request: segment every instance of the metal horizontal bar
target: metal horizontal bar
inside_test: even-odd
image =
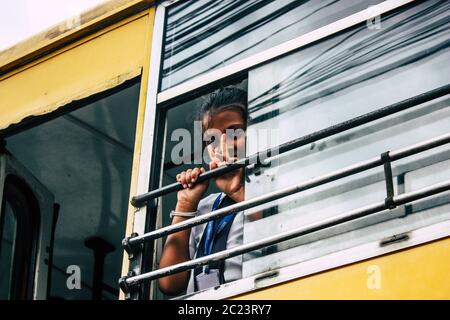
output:
[[[384,200],[376,203],[357,209],[326,219],[268,237],[213,254],[150,272],[134,276],[124,279],[128,285],[132,286],[144,281],[149,281],[173,274],[189,270],[207,264],[212,261],[220,261],[265,247],[295,238],[304,235],[331,227],[382,211],[387,209]],[[393,203],[397,206],[450,190],[450,179],[444,182],[439,183],[411,192],[393,197]]]
[[[179,183],[175,182],[144,194],[133,197],[131,201],[131,204],[136,207],[140,207],[144,205],[149,201],[160,196],[181,190],[183,186]],[[201,183],[202,182],[223,174],[237,169],[243,167],[247,165],[247,158],[245,158],[223,167],[208,171],[198,176],[197,183]]]
[[[300,36],[231,64],[196,77],[192,79],[168,89],[158,94],[158,104],[162,103],[191,92],[211,83],[227,78],[273,60],[277,58],[300,49],[301,48],[315,42],[359,24],[372,18],[377,14],[383,14],[398,8],[414,1],[415,0],[390,0],[370,7],[322,27]]]
[[[278,190],[249,200],[243,201],[221,209],[171,225],[156,230],[130,239],[128,245],[133,246],[149,241],[183,230],[191,228],[227,214],[241,211],[285,197],[318,186],[382,165],[383,161],[380,156],[370,159],[305,181],[301,183]],[[391,161],[397,160],[444,144],[450,143],[450,133],[442,135],[414,145],[410,147],[390,152]]]
[[[266,150],[254,154],[248,157],[239,160],[232,164],[203,173],[198,178],[199,182],[207,180],[248,165],[258,163],[259,160],[287,152],[300,147],[319,140],[354,128],[382,118],[405,110],[416,106],[420,104],[440,97],[450,93],[450,83],[441,87],[382,108],[376,110],[340,123],[315,132]],[[177,191],[182,189],[182,185],[176,182],[155,190],[133,197],[130,203],[136,207],[140,207],[146,204],[148,201],[166,194]]]

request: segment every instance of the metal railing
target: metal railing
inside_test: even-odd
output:
[[[282,189],[211,212],[191,219],[140,235],[135,234],[122,240],[122,244],[132,260],[134,253],[142,251],[143,244],[176,232],[185,230],[231,213],[239,212],[245,210],[346,177],[383,165],[384,169],[386,186],[386,197],[384,201],[299,228],[217,253],[161,269],[138,275],[131,273],[119,280],[120,287],[127,294],[137,284],[143,281],[148,281],[201,266],[211,261],[222,260],[319,230],[387,209],[391,209],[398,205],[439,193],[450,189],[450,181],[439,184],[410,193],[394,196],[391,162],[446,144],[450,142],[450,132],[438,137],[401,149],[384,153],[379,156]],[[227,166],[209,171],[199,176],[198,182],[207,180],[248,165],[261,165],[260,159],[279,155],[316,141],[354,128],[405,110],[446,95],[450,93],[450,83],[436,89],[362,115],[294,140],[252,155]],[[166,194],[180,190],[182,186],[177,182],[132,198],[131,204],[139,208],[152,200]]]
[[[379,212],[390,208],[385,201],[382,201],[326,219],[268,237],[229,249],[206,256],[139,275],[127,277],[121,279],[121,287],[124,288],[135,285],[144,281],[149,281],[192,269],[205,265],[212,261],[219,261],[234,257],[255,250],[272,245],[304,235],[331,227]],[[391,204],[395,206],[406,204],[413,201],[418,200],[443,192],[450,190],[450,180],[411,192],[395,196],[391,200]]]
[[[388,154],[384,153],[380,156],[328,173],[328,174],[316,177],[295,185],[291,186],[248,200],[237,203],[224,208],[171,225],[159,229],[136,237],[129,238],[127,245],[132,247],[174,233],[185,230],[223,216],[245,210],[303,191],[352,175],[395,161],[409,156],[450,142],[450,133],[426,141],[400,150],[389,152]],[[392,190],[389,183],[386,189]],[[391,175],[390,169],[384,171]],[[387,183],[393,179],[387,178]],[[392,195],[392,191],[388,191]]]
[[[373,158],[332,172],[283,189],[279,190],[217,210],[213,212],[172,225],[129,239],[128,245],[132,247],[182,230],[188,229],[216,218],[232,213],[241,211],[315,187],[383,165],[384,169],[386,186],[386,197],[383,201],[298,228],[269,237],[213,254],[164,268],[139,275],[133,275],[122,277],[119,281],[121,287],[124,292],[130,291],[130,287],[144,281],[148,281],[199,267],[213,261],[223,260],[300,236],[369,215],[383,210],[392,209],[399,205],[420,199],[446,191],[450,190],[450,180],[427,187],[416,191],[394,196],[393,191],[392,173],[391,162],[446,144],[450,142],[450,132],[429,140],[398,150],[384,153],[379,157]]]
[[[261,151],[223,167],[208,171],[200,175],[197,180],[199,183],[243,167],[254,164],[258,164],[263,159],[290,151],[319,140],[357,127],[416,106],[420,104],[440,97],[450,93],[450,83],[441,87],[385,107],[376,110],[340,123],[315,132],[266,150]],[[151,200],[167,194],[181,190],[182,186],[180,183],[176,182],[140,195],[134,196],[131,200],[131,204],[136,207],[141,207],[147,204]]]

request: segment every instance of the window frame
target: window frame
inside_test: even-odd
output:
[[[304,277],[311,276],[318,273],[375,258],[388,254],[393,254],[400,251],[441,239],[446,238],[450,236],[450,221],[448,220],[413,230],[408,233],[408,239],[401,242],[394,242],[386,246],[381,246],[380,241],[372,241],[340,251],[334,252],[320,257],[290,265],[244,278],[222,285],[218,288],[212,288],[199,292],[174,298],[174,300],[184,299],[189,300],[218,299],[224,299],[247,293]]]
[[[226,66],[205,73],[162,91],[160,91],[161,84],[162,54],[165,30],[166,10],[182,0],[165,0],[157,5],[156,10],[148,79],[142,145],[139,164],[137,194],[142,194],[160,187],[162,176],[162,160],[160,147],[166,136],[165,117],[167,110],[188,99],[192,99],[208,92],[219,83],[224,84],[235,82],[239,79],[248,78],[248,71],[264,64],[300,50],[304,47],[327,38],[372,19],[375,11],[381,15],[416,3],[416,0],[388,0],[329,24]],[[224,284],[219,287],[174,298],[175,299],[223,299],[248,292],[352,263],[375,257],[450,236],[450,228],[444,229],[450,223],[446,221],[412,231],[408,240],[391,246],[379,246],[379,240],[304,262],[280,268],[275,271],[266,272]],[[160,202],[156,199],[147,205],[135,210],[133,232],[140,235],[162,227],[162,212]],[[154,246],[142,251],[152,253],[147,255],[136,253],[130,261],[130,269],[136,275],[146,272],[151,262],[151,270],[157,269],[158,258],[161,253],[163,244],[161,238],[154,242]],[[155,296],[157,281],[140,285],[140,290],[130,296],[135,299],[153,299]],[[335,262],[337,254],[342,260]]]
[[[38,208],[39,216],[35,218],[31,227],[35,233],[28,238],[31,242],[31,253],[27,283],[28,281],[26,297],[17,297],[26,299],[41,300],[46,299],[48,294],[49,274],[49,264],[51,260],[52,235],[54,214],[54,196],[21,164],[12,155],[4,151],[0,151],[0,200],[3,205],[5,186],[9,179],[14,181],[10,182],[22,193],[28,193],[27,198],[33,197],[35,204]],[[18,257],[14,251],[13,255],[14,259],[13,268],[16,266]],[[12,285],[14,285],[14,278],[18,276],[13,274],[12,281]],[[16,241],[20,230],[17,230],[16,237]],[[20,228],[19,222],[16,228]],[[16,217],[18,222],[20,218]]]
[[[306,46],[330,36],[337,34],[349,28],[372,19],[375,13],[383,14],[390,11],[397,9],[405,5],[415,2],[417,0],[386,0],[386,1],[372,7],[353,14],[290,40],[240,60],[236,62],[203,74],[167,89],[157,94],[157,104],[164,105],[168,103],[172,103],[176,100],[185,95],[191,94],[195,91],[216,82],[221,81],[242,72],[244,72],[293,52],[297,51]],[[182,0],[168,0],[159,5],[165,10]]]
[[[6,176],[3,187],[2,213],[8,201],[16,220],[16,225],[15,236],[13,240],[12,265],[12,274],[10,290],[10,299],[29,299],[32,295],[33,283],[36,261],[37,241],[39,233],[40,219],[40,207],[36,198],[30,188],[16,176],[11,174]],[[22,210],[9,201],[10,199],[17,200],[25,205],[26,209]],[[0,228],[2,233],[4,225],[3,214],[0,223]],[[25,277],[27,281],[21,281]]]

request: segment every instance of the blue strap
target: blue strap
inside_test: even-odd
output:
[[[206,236],[204,244],[204,256],[211,254],[214,242],[214,240],[219,233],[233,220],[234,216],[232,213],[221,218],[216,225],[214,220],[209,221],[206,227],[206,231],[205,236]],[[221,201],[222,193],[220,193],[213,204],[212,211],[216,211],[219,206]],[[207,273],[209,270],[208,266],[205,266],[205,272]]]

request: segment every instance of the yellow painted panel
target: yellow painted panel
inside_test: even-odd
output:
[[[79,39],[102,29],[119,21],[124,20],[128,17],[140,12],[151,6],[154,0],[108,0],[95,7],[57,24],[0,52],[0,74],[3,74],[17,66],[33,60],[37,57],[42,56],[72,42],[74,38]]]
[[[141,81],[139,101],[138,117],[136,127],[135,141],[130,188],[127,216],[126,233],[122,237],[129,237],[133,231],[134,225],[134,213],[135,209],[130,202],[132,197],[136,195],[140,160],[143,136],[144,122],[146,107],[146,100],[148,88],[148,85],[155,85],[157,84],[148,83],[149,77],[149,68],[151,56],[151,48],[155,13],[155,9],[151,8],[149,11],[149,25],[146,32],[147,33],[145,47],[146,48]],[[129,263],[128,254],[124,251],[122,263],[122,270],[121,275],[124,276],[128,273]],[[120,289],[119,297],[120,301],[125,299],[124,292]]]
[[[257,300],[274,299],[450,299],[450,238],[441,240],[347,266],[295,280],[250,293],[238,296],[233,299],[253,299]]]
[[[85,40],[67,50],[63,50],[59,53],[32,66],[10,76],[0,81],[0,129],[4,129],[10,125],[19,122],[26,117],[33,115],[41,115],[52,111],[72,101],[87,97],[94,93],[114,87],[123,82],[140,74],[146,51],[146,38],[149,25],[149,15],[145,14],[132,18],[116,27],[112,27],[107,31],[91,37],[89,41]]]

